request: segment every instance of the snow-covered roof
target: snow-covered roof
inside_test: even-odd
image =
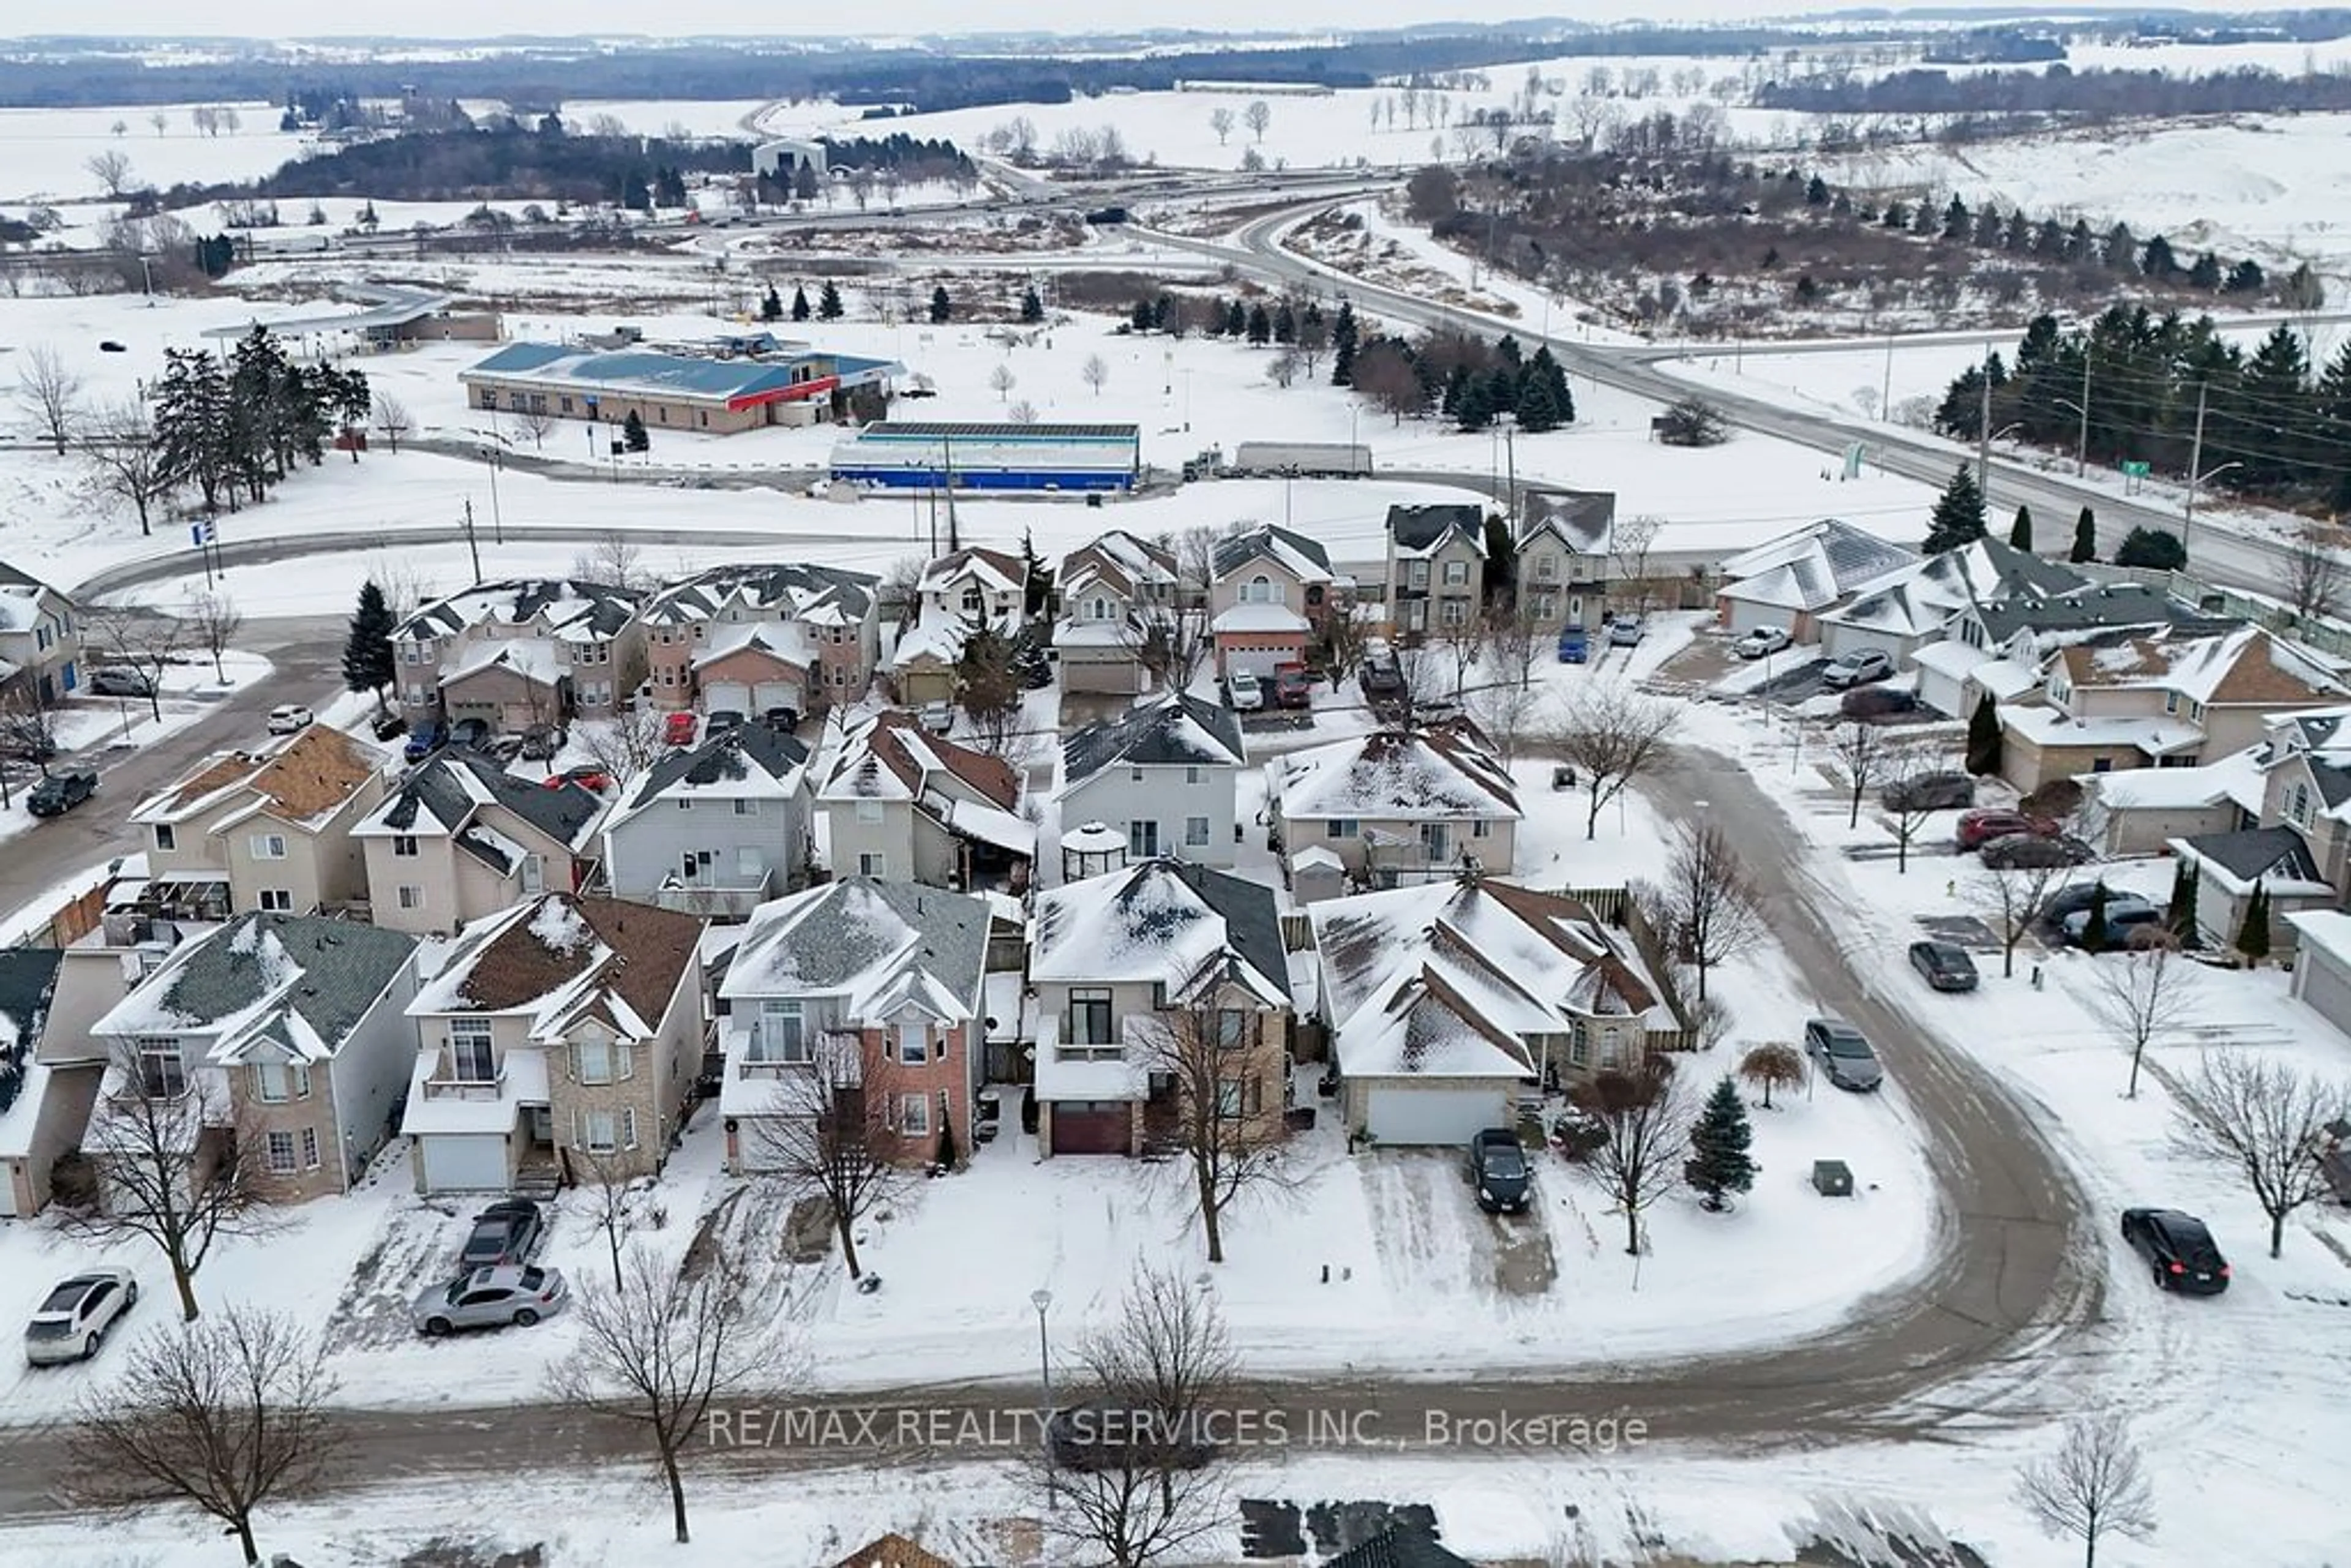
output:
[[[2299,944],[2302,949],[2322,951],[2339,964],[2351,965],[2351,915],[2339,911],[2313,909],[2284,912],[2284,917],[2299,933]]]
[[[1484,509],[1474,504],[1451,503],[1393,504],[1387,513],[1385,527],[1392,549],[1397,559],[1431,557],[1453,541],[1459,540],[1479,558],[1484,558]]]
[[[717,566],[661,589],[644,605],[642,618],[646,624],[684,624],[720,620],[722,615],[741,614],[756,620],[807,622],[813,625],[862,624],[873,613],[879,580],[872,574],[804,562]]]
[[[698,672],[720,659],[749,650],[803,671],[817,664],[820,649],[809,625],[800,622],[718,622],[691,660],[692,667]]]
[[[508,671],[538,685],[551,687],[559,683],[566,668],[551,641],[544,638],[491,638],[471,644],[440,668],[439,682],[444,688],[491,669]]]
[[[697,917],[632,902],[551,892],[467,925],[438,971],[421,988],[407,1010],[414,1018],[463,1014],[499,1014],[523,1017],[535,1041],[559,1040],[581,1018],[596,1016],[624,1038],[647,1039],[654,1033],[686,971],[695,962],[702,923]]]
[[[829,733],[825,752],[817,768],[819,801],[830,802],[865,800],[921,800],[938,793],[967,797],[1008,812],[1019,809],[1020,777],[1008,764],[922,729],[912,715],[894,709],[873,714],[850,716]]]
[[[508,773],[491,758],[465,750],[444,749],[435,753],[351,830],[354,839],[408,838],[434,839],[463,834],[485,809],[499,808],[566,849],[575,852],[583,845],[604,803],[598,795],[577,782],[566,780],[552,787]]]
[[[1969,679],[2003,703],[2032,690],[2040,685],[2041,675],[2035,669],[2009,658],[1998,658],[1976,666],[1969,673]]]
[[[2176,694],[2203,706],[2314,703],[2342,695],[2342,685],[2308,655],[2257,627],[2244,626],[2223,634],[2199,636],[2167,627],[2142,636],[2126,636],[2069,647],[2059,655],[2073,685],[2107,688],[2149,688]]]
[[[1204,988],[1228,981],[1240,985],[1271,1006],[1287,1005],[1287,967],[1275,897],[1266,884],[1164,856],[1040,893],[1029,928],[1031,980],[1089,984],[1148,983],[1163,987],[1172,1001],[1195,996]]]
[[[395,640],[445,637],[481,623],[535,628],[541,634],[569,642],[610,641],[626,628],[637,615],[641,595],[637,590],[573,580],[513,579],[479,584],[420,608],[391,633]]]
[[[1733,556],[1720,564],[1725,593],[1742,600],[1802,610],[1816,610],[1894,570],[1920,560],[1917,552],[1873,536],[1840,520],[1828,517]]]
[[[112,1038],[143,1035],[207,1036],[213,1061],[256,1061],[273,1050],[280,1060],[315,1061],[333,1057],[412,958],[419,943],[414,936],[321,916],[253,912],[181,946],[89,1028],[93,1035]]]
[[[1246,601],[1234,604],[1215,615],[1210,627],[1212,633],[1304,633],[1311,628],[1309,621],[1298,612],[1280,603]]]
[[[1259,562],[1270,560],[1301,583],[1329,583],[1334,580],[1327,551],[1318,540],[1277,525],[1263,522],[1220,538],[1212,548],[1211,568],[1214,578],[1220,581]]]
[[[1026,569],[1020,557],[987,548],[974,547],[955,551],[933,560],[922,572],[916,591],[927,598],[955,596],[966,584],[974,583],[991,594],[1019,593],[1025,591]]]
[[[2262,802],[2265,744],[2251,747],[2200,767],[2136,768],[2077,775],[2078,781],[2106,809],[2115,810],[2192,809],[2233,802],[2257,814]]]
[[[1142,1015],[1129,1015],[1122,1020],[1119,1054],[1104,1058],[1064,1056],[1060,1049],[1061,1017],[1048,1012],[1038,1017],[1033,1084],[1038,1099],[1046,1102],[1096,1101],[1140,1102],[1148,1092],[1148,1063],[1156,1053],[1147,1031],[1134,1028],[1154,1021]]]
[[[1996,655],[1986,650],[1975,647],[1956,639],[1948,638],[1920,646],[1909,656],[1918,669],[1962,681],[1980,666],[1994,660]]]
[[[969,1018],[977,1004],[991,915],[985,900],[913,883],[849,877],[763,904],[753,912],[718,991],[723,998],[744,1000],[831,997],[842,999],[844,1023],[882,1022],[892,1009],[907,1006],[951,1022]]]
[[[1269,785],[1284,819],[1350,819],[1381,821],[1516,820],[1523,815],[1510,775],[1473,725],[1458,720],[1415,729],[1386,729],[1283,756],[1268,764]]]
[[[809,760],[808,748],[796,737],[762,724],[746,724],[709,736],[691,750],[670,752],[633,782],[603,827],[609,834],[658,803],[684,799],[736,800],[789,800],[805,789]]]
[[[549,1103],[549,1076],[544,1048],[520,1045],[506,1051],[503,1061],[504,1076],[494,1097],[471,1093],[435,1095],[427,1086],[440,1070],[440,1051],[436,1045],[418,1051],[401,1124],[403,1135],[505,1134],[512,1128],[523,1104]]]
[[[1062,744],[1060,789],[1066,794],[1113,767],[1239,767],[1247,758],[1238,716],[1228,707],[1186,693],[1175,693],[1111,718],[1096,721],[1066,735]]]
[[[2171,852],[2190,862],[2232,896],[2249,894],[2256,883],[2274,897],[2334,899],[2336,891],[2325,880],[2303,837],[2289,826],[2280,825],[2169,840]]]
[[[1999,714],[2003,726],[2040,747],[2125,746],[2134,747],[2153,758],[2200,745],[2205,737],[2200,729],[2182,719],[2165,716],[2074,716],[2060,709],[2037,706],[2002,706]]]
[[[1121,597],[1133,601],[1147,589],[1172,590],[1177,580],[1177,563],[1173,553],[1123,530],[1113,529],[1064,557],[1055,584],[1065,603],[1094,586],[1107,587]]]
[[[957,663],[974,631],[973,622],[960,612],[926,601],[919,611],[915,622],[902,633],[893,652],[890,668],[901,671],[920,659],[952,665]]]
[[[1015,813],[978,800],[956,797],[935,786],[925,789],[918,804],[950,832],[1002,849],[1025,858],[1034,858],[1037,832],[1036,825]]]

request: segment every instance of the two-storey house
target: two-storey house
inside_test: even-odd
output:
[[[1269,799],[1283,852],[1293,856],[1317,847],[1337,856],[1350,877],[1367,885],[1435,879],[1450,879],[1468,865],[1502,875],[1512,868],[1516,827],[1524,815],[1510,772],[1474,723],[1457,718],[1412,728],[1389,728],[1285,755],[1267,764]]]
[[[192,1171],[200,1177],[226,1144],[241,1150],[240,1165],[262,1193],[283,1201],[347,1191],[388,1138],[414,1048],[404,1011],[417,987],[415,936],[351,922],[312,915],[258,913],[183,943],[91,1027],[109,1047],[110,1064],[84,1145],[99,1166],[152,1150],[162,1130],[184,1136]],[[187,1113],[166,1118],[157,1109],[168,1103]]]
[[[65,593],[5,564],[0,562],[0,685],[18,686],[41,706],[50,706],[77,692],[82,684],[81,641],[75,603]]]
[[[642,615],[651,698],[656,708],[676,710],[700,704],[705,711],[765,715],[780,708],[806,716],[860,698],[873,675],[879,660],[878,578],[845,569],[796,562],[716,567],[659,591],[644,602]]]
[[[967,889],[1025,880],[1036,849],[1036,825],[1021,813],[1021,776],[1002,760],[925,731],[909,714],[887,710],[845,717],[830,727],[817,768],[814,800],[820,856],[831,873]]]
[[[1468,504],[1392,505],[1385,520],[1385,574],[1390,621],[1396,635],[1406,643],[1416,643],[1434,632],[1442,636],[1459,635],[1475,623],[1483,603],[1485,556],[1483,508]]]
[[[508,1190],[524,1177],[570,1182],[641,1177],[659,1171],[700,1069],[703,1030],[698,917],[622,900],[551,893],[472,924],[406,1009],[412,1026],[402,1131],[411,1140],[413,1180],[420,1193]]]
[[[1179,612],[1177,561],[1172,552],[1122,530],[1110,531],[1064,558],[1056,580],[1062,612],[1053,632],[1064,692],[1139,695],[1151,686],[1145,654],[1156,626],[1171,624]]]
[[[794,736],[751,723],[712,736],[692,750],[673,752],[631,783],[602,827],[604,880],[612,894],[720,919],[738,919],[803,878],[810,862],[812,804],[808,750]]]
[[[1237,1140],[1280,1138],[1287,1107],[1290,1011],[1287,958],[1273,891],[1261,883],[1174,859],[1159,858],[1039,894],[1030,927],[1029,983],[1036,992],[1035,1084],[1041,1154],[1136,1154],[1176,1141],[1200,1120],[1189,1097],[1214,1081],[1217,1114]]]
[[[1062,823],[1071,827],[1099,821],[1124,836],[1128,859],[1143,862],[1164,853],[1209,866],[1230,866],[1235,856],[1237,775],[1247,759],[1238,718],[1228,707],[1184,693],[1176,693],[1071,733],[1063,738],[1058,791]]]
[[[1211,551],[1207,612],[1218,675],[1245,672],[1268,678],[1280,664],[1303,661],[1307,647],[1341,603],[1343,584],[1321,542],[1278,525],[1259,524],[1219,538]]]
[[[972,1149],[971,1117],[984,1046],[983,980],[991,921],[988,901],[910,883],[856,877],[822,884],[760,906],[743,931],[718,984],[718,1042],[725,1061],[721,1102],[728,1169],[738,1174],[792,1163],[790,1126],[822,1115],[846,1116],[884,1159],[909,1166],[931,1163],[946,1143],[960,1153]]]
[[[1327,901],[1311,909],[1319,972],[1316,1009],[1331,1037],[1349,1134],[1386,1145],[1460,1146],[1481,1129],[1515,1125],[1520,1088],[1631,1065],[1644,1052],[1686,1038],[1637,948],[1581,903],[1474,873]]]
[[[953,700],[956,694],[956,673],[971,633],[985,627],[1008,639],[1019,635],[1025,620],[1028,577],[1022,558],[1002,551],[977,547],[956,550],[930,562],[915,586],[912,620],[900,633],[889,667],[899,702],[913,706]]]
[[[1522,493],[1516,550],[1516,606],[1546,633],[1568,627],[1590,628],[1599,623],[1610,588],[1615,498],[1613,493],[1531,487]]]
[[[502,733],[581,718],[608,718],[620,712],[643,677],[645,656],[638,590],[572,580],[525,579],[483,583],[422,607],[394,629],[395,689],[401,710],[411,724],[480,719]]]
[[[128,821],[143,831],[151,883],[182,891],[168,909],[197,918],[222,919],[234,910],[305,914],[366,902],[368,886],[364,855],[353,831],[384,796],[384,778],[364,746],[333,727],[313,724],[275,753],[227,752],[209,756],[134,809]]]
[[[376,925],[410,932],[455,934],[461,926],[547,891],[576,891],[585,885],[594,866],[594,827],[604,803],[594,791],[559,776],[538,782],[509,773],[481,753],[444,748],[415,769],[351,831],[364,858],[370,916]]]

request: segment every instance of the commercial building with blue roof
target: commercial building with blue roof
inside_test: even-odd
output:
[[[619,425],[635,413],[649,431],[670,429],[726,434],[772,425],[807,425],[859,413],[870,418],[881,413],[891,380],[905,372],[893,361],[837,354],[759,334],[727,338],[700,350],[632,345],[609,350],[533,341],[514,342],[460,374],[470,406],[485,411],[528,412]]]

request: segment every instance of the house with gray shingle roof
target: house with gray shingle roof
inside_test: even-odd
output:
[[[1073,731],[1063,737],[1058,792],[1065,828],[1100,821],[1125,838],[1129,858],[1139,861],[1165,853],[1198,864],[1230,866],[1235,853],[1238,774],[1247,758],[1238,717],[1228,706],[1179,692]]]
[[[466,924],[549,889],[571,891],[585,884],[594,865],[594,828],[605,803],[593,790],[558,776],[543,782],[511,774],[483,754],[444,748],[416,768],[350,831],[364,858],[371,917],[378,925],[411,932],[452,934]]]
[[[1405,881],[1451,877],[1468,864],[1502,874],[1512,867],[1517,824],[1524,816],[1511,776],[1477,725],[1458,717],[1413,728],[1386,728],[1278,757],[1267,765],[1268,796],[1284,852],[1293,855],[1311,848],[1327,849],[1358,881],[1387,886]]]
[[[1844,601],[1865,584],[1920,561],[1919,552],[1865,532],[1839,519],[1825,518],[1730,557],[1718,568],[1723,582],[1716,599],[1719,622],[1734,636],[1768,625],[1787,629],[1799,643],[1817,640],[1816,617]]]
[[[1552,632],[1566,626],[1586,627],[1597,624],[1613,574],[1615,498],[1614,493],[1530,486],[1522,492],[1517,546],[1517,603],[1539,626]]]
[[[795,737],[759,724],[747,724],[708,737],[692,750],[674,751],[628,785],[601,829],[604,883],[614,894],[722,919],[741,919],[759,904],[798,883],[809,865],[812,828],[810,753]]]
[[[1153,675],[1144,655],[1153,638],[1173,625],[1177,615],[1178,566],[1174,552],[1122,530],[1111,530],[1063,558],[1055,583],[1063,612],[1052,632],[1064,691],[1137,695],[1149,688]]]
[[[251,914],[182,945],[90,1027],[93,1038],[106,1042],[110,1061],[85,1146],[98,1162],[136,1145],[137,1104],[164,1101],[187,1107],[188,1157],[201,1167],[213,1140],[232,1138],[257,1157],[257,1178],[278,1199],[304,1199],[349,1189],[386,1140],[415,1051],[405,1010],[417,988],[415,936],[330,917]]]
[[[62,591],[5,563],[0,563],[0,685],[17,685],[42,706],[51,706],[79,689],[83,678],[81,637],[75,601]]]
[[[1302,661],[1307,646],[1350,583],[1334,573],[1323,545],[1309,537],[1275,524],[1263,523],[1230,530],[1213,544],[1207,612],[1219,677],[1243,671],[1269,678],[1279,664]]]
[[[1023,812],[1021,774],[1001,759],[925,731],[907,712],[885,710],[852,716],[836,713],[814,771],[819,855],[834,874],[910,880],[961,889],[1025,882],[1036,852],[1036,825]]]
[[[61,1105],[51,1104],[50,1067],[41,1050],[65,954],[57,948],[17,947],[0,950],[0,1218],[30,1216],[47,1204],[49,1171],[57,1155],[69,1147],[80,1124],[61,1136]],[[84,1097],[80,1110],[86,1118],[89,1099]]]
[[[534,724],[563,725],[574,717],[610,718],[643,679],[644,653],[638,590],[576,580],[514,579],[481,583],[422,607],[394,628],[395,692],[402,715],[412,725],[478,717],[500,732],[519,731]]]
[[[862,695],[878,665],[879,580],[871,574],[806,562],[717,566],[655,591],[642,612],[653,705],[666,711],[694,706],[758,715],[783,706],[806,716]]]
[[[1394,632],[1407,643],[1417,643],[1432,632],[1447,635],[1474,622],[1483,601],[1483,572],[1486,558],[1483,507],[1470,504],[1391,505],[1385,522],[1387,604]]]

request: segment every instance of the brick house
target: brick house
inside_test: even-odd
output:
[[[1301,662],[1341,596],[1342,580],[1332,571],[1326,550],[1317,540],[1273,524],[1260,524],[1217,540],[1211,555],[1207,612],[1218,676],[1244,671],[1264,677],[1281,664]]]
[[[411,724],[477,718],[506,733],[580,718],[608,718],[620,712],[643,677],[645,656],[638,590],[570,580],[519,579],[484,583],[423,606],[392,631],[396,702]]]
[[[694,706],[758,715],[783,706],[805,716],[858,698],[866,689],[879,662],[878,580],[871,574],[798,562],[713,568],[661,590],[647,600],[641,613],[653,706],[667,711]]]

